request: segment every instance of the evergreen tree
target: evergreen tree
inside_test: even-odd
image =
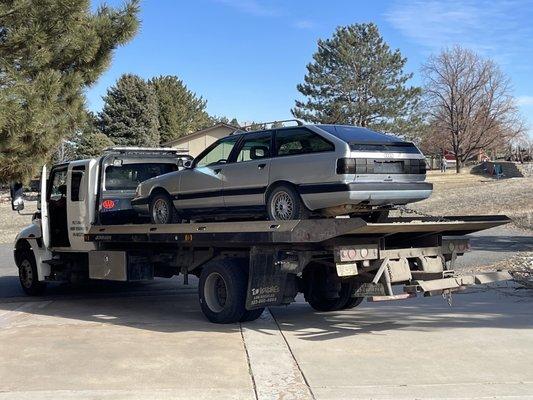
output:
[[[407,82],[412,78],[412,74],[404,73],[403,69],[407,60],[402,57],[399,50],[392,51],[382,38],[376,25],[371,24],[356,24],[344,27],[338,27],[332,38],[318,41],[318,50],[313,57],[313,62],[307,65],[307,73],[302,84],[297,85],[298,92],[307,97],[306,101],[296,101],[296,105],[292,112],[295,117],[316,123],[341,123],[373,128],[398,134],[405,133],[417,128],[420,120],[418,113],[421,90],[416,87],[407,86]]]
[[[88,113],[86,121],[76,138],[75,144],[76,158],[79,159],[83,159],[96,157],[102,154],[103,150],[113,146],[114,144],[112,140],[98,129],[98,122],[96,117],[93,113]]]
[[[206,111],[206,100],[198,96],[187,88],[185,84],[176,76],[160,76],[149,81],[155,91],[157,99],[159,111],[159,130],[162,144],[172,140],[204,128],[210,126],[211,122],[209,116]]]
[[[26,180],[35,175],[39,166],[47,162],[64,140],[75,131],[84,118],[84,89],[98,79],[110,63],[114,49],[119,45],[124,44],[134,36],[138,26],[138,1],[133,0],[119,10],[103,6],[92,14],[90,0],[3,0],[0,4],[0,181]]]
[[[159,131],[157,98],[151,85],[138,76],[131,74],[124,74],[118,80],[114,87],[109,88],[104,99],[105,104],[99,116],[99,130],[106,135],[118,146],[144,146],[148,147],[159,146],[160,139]]]

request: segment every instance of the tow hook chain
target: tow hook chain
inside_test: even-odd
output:
[[[407,207],[403,205],[398,205],[393,207],[393,209],[400,211],[401,215],[406,214],[411,214],[423,217],[436,219],[436,222],[447,221],[449,220],[444,217],[445,216],[437,216],[424,213]]]
[[[451,290],[443,290],[442,295],[443,299],[448,302],[449,307],[452,307],[453,300],[452,298],[452,294]]]

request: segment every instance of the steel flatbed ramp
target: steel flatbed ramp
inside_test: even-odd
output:
[[[388,236],[398,234],[421,233],[449,235],[463,235],[505,224],[511,220],[505,216],[454,216],[452,217],[443,217],[438,221],[430,217],[390,218],[385,222],[375,223],[367,222],[360,218],[317,219],[286,221],[248,221],[192,223],[161,225],[140,224],[124,225],[107,225],[93,226],[85,236],[85,241],[128,243],[161,243],[202,244],[209,245],[218,244],[247,245],[285,243],[316,243],[347,236]]]

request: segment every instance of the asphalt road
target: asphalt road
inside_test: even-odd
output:
[[[390,303],[364,303],[354,310],[329,313],[317,313],[301,300],[287,307],[272,308],[254,323],[221,326],[208,323],[200,312],[194,283],[184,287],[177,278],[132,285],[108,284],[77,287],[53,286],[43,298],[27,298],[20,291],[9,245],[0,245],[0,399],[190,399],[317,399],[402,398],[533,398],[533,297],[526,292],[507,285],[472,290],[454,296],[452,308],[441,297],[423,298]],[[519,231],[497,228],[474,237],[474,250],[466,261],[479,265],[506,258],[518,250],[531,250],[532,238]]]

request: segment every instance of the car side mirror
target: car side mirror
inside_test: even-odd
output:
[[[13,211],[20,211],[24,209],[23,189],[23,185],[22,184],[17,182],[18,183],[13,183],[10,185],[10,189],[11,205]]]
[[[193,164],[191,160],[187,160],[183,162],[183,167],[187,169],[188,169],[192,168],[192,164]]]

